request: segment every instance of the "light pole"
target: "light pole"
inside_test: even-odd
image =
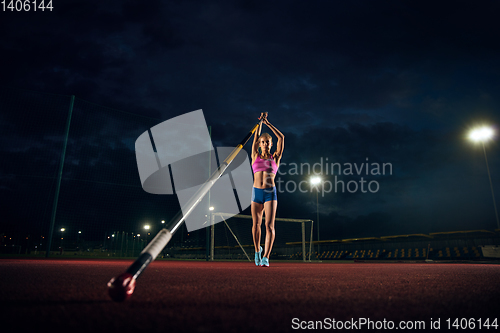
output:
[[[214,260],[215,236],[215,227],[213,223],[213,212],[216,208],[214,206],[210,206],[210,201],[209,203],[209,213],[207,217],[207,221],[210,228],[208,229],[207,227],[207,252],[206,250],[207,257],[207,261],[212,261]],[[210,230],[210,234],[208,236],[208,230]],[[210,200],[210,196],[209,199]]]
[[[80,247],[80,243],[79,238],[80,240],[80,234],[82,233],[80,229],[77,234],[77,250],[81,250]]]
[[[137,239],[138,247],[139,251],[141,248],[140,240],[141,242],[140,237],[142,235],[138,234],[137,234],[137,238],[135,239]],[[135,252],[135,249],[134,250]]]
[[[320,238],[319,221],[319,185],[321,182],[321,178],[317,176],[310,178],[310,182],[314,187],[315,185],[317,190],[316,194],[317,192],[316,198],[317,196],[317,228],[318,250],[318,257],[320,254],[320,247],[319,242]]]
[[[60,229],[61,233],[61,246],[60,244],[61,251],[61,255],[62,253],[63,245],[63,241],[65,228],[62,228]]]
[[[500,224],[496,204],[492,182],[488,162],[484,142],[489,140],[493,138],[494,132],[492,128],[485,126],[472,130],[469,134],[469,139],[475,142],[480,142],[482,146],[486,162],[487,169],[490,185],[493,200],[494,208],[497,224],[497,228],[500,228]]]
[[[146,242],[145,246],[147,246],[148,241],[148,237],[150,228],[150,225],[145,225],[144,228],[146,231]]]

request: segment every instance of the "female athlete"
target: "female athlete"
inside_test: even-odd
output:
[[[266,133],[260,134],[262,127],[260,124],[254,136],[252,151],[252,167],[254,175],[254,181],[252,193],[251,213],[253,221],[252,232],[255,249],[255,265],[263,267],[269,267],[269,258],[275,238],[275,218],[277,207],[277,193],[274,181],[282,155],[284,148],[284,135],[267,120],[267,112],[261,114],[262,123],[268,126],[277,138],[277,143],[275,152],[271,155],[271,149],[273,145],[271,134]],[[264,249],[260,246],[261,236],[261,228],[262,216],[265,211],[265,221],[266,231]]]

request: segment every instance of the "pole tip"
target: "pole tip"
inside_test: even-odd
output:
[[[118,302],[122,302],[128,299],[133,293],[135,289],[136,280],[134,278],[130,273],[125,273],[113,278],[109,281],[107,285],[108,287],[108,291],[109,295],[113,301]]]

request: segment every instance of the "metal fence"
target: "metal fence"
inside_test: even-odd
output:
[[[161,221],[170,219],[179,209],[179,204],[173,196],[150,195],[142,190],[136,167],[134,144],[138,136],[161,120],[104,107],[75,97],[9,89],[3,89],[0,93],[0,148],[2,159],[0,167],[0,200],[2,204],[2,215],[0,225],[1,244],[4,248],[14,247],[23,253],[50,249],[57,252],[61,249],[82,250],[110,248],[113,238],[124,233],[139,239],[138,244],[143,244],[148,233],[157,232],[161,227]],[[181,231],[177,237],[181,239],[185,236]],[[144,225],[151,225],[149,230],[144,229]]]
[[[165,120],[122,111],[94,104],[74,96],[58,95],[5,88],[0,91],[0,151],[2,158],[0,169],[0,200],[2,204],[2,217],[0,221],[0,253],[52,255],[63,254],[135,257],[163,226],[162,221],[168,222],[181,208],[175,195],[152,195],[142,189],[136,164],[135,141],[143,132]],[[203,229],[188,233],[184,225],[173,237],[168,246],[168,250],[200,248],[201,258],[205,252],[208,257],[209,231]],[[279,241],[302,241],[302,232],[298,226],[295,234],[289,231],[286,237],[281,237]],[[241,228],[241,233],[251,238],[251,220],[249,226]],[[226,237],[218,237],[217,241],[224,241]]]

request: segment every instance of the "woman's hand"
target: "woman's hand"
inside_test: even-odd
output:
[[[267,112],[263,112],[265,113],[261,113],[261,117],[258,119],[262,119],[262,122],[267,125],[268,123],[269,125],[269,122],[267,118],[268,114]]]

